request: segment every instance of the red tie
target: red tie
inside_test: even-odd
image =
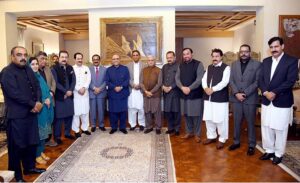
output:
[[[96,66],[96,82],[98,80],[99,70],[98,66],[97,68]]]

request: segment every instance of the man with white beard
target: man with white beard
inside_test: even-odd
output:
[[[74,91],[73,90],[74,96],[74,115],[72,125],[72,129],[75,133],[76,138],[81,137],[79,126],[80,126],[80,119],[82,123],[81,127],[82,131],[82,133],[87,134],[85,135],[90,135],[92,134],[88,131],[89,123],[89,97],[88,88],[91,81],[91,76],[89,68],[87,66],[83,65],[83,54],[81,53],[75,53],[74,56],[75,61],[75,65],[73,67],[75,73],[76,79],[76,83]]]

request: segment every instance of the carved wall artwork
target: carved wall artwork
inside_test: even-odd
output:
[[[284,50],[287,53],[298,58],[300,58],[300,45],[299,47],[300,41],[300,15],[280,15],[279,18],[279,36],[283,38],[285,47]]]
[[[157,63],[162,63],[162,57],[161,53],[162,45],[162,17],[151,17],[149,18],[101,18],[100,21],[101,38],[100,42],[101,48],[101,52],[103,64],[111,64],[111,59],[114,54],[119,54],[121,58],[121,63],[125,64],[131,61],[131,50],[139,50],[141,54],[141,60],[146,61],[148,55],[153,55],[156,59]]]

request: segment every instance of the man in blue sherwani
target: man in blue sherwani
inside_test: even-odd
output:
[[[76,79],[74,71],[72,66],[68,65],[67,62],[69,55],[67,51],[59,51],[59,62],[53,66],[52,71],[56,83],[55,104],[56,104],[55,109],[55,117],[56,119],[54,123],[54,139],[58,144],[62,144],[61,137],[61,130],[62,122],[64,122],[64,137],[71,139],[75,139],[75,137],[70,134],[72,123],[74,112],[74,108],[73,93],[76,83]]]
[[[126,126],[126,122],[128,107],[129,86],[129,82],[130,78],[128,69],[126,66],[120,65],[120,56],[116,54],[112,56],[112,66],[108,68],[106,74],[106,78],[105,80],[108,87],[108,96],[109,112],[109,116],[112,130],[111,128],[110,134],[112,134],[116,132],[119,125],[119,130],[125,134],[127,134]],[[120,125],[117,124],[120,119]]]
[[[6,119],[7,121],[7,134],[8,156],[8,169],[14,171],[16,182],[24,182],[22,174],[22,167],[24,175],[41,173],[45,171],[45,169],[39,169],[35,168],[36,146],[39,142],[39,131],[38,127],[37,114],[41,109],[43,105],[40,101],[41,99],[41,92],[39,84],[31,68],[26,65],[27,52],[25,48],[20,46],[17,46],[11,49],[11,63],[6,67],[2,71],[1,83],[3,91],[5,102],[7,109]]]
[[[100,65],[100,55],[96,54],[92,56],[93,66],[90,66],[91,80],[91,82],[89,86],[90,109],[91,119],[91,125],[92,127],[90,131],[95,132],[96,129],[97,115],[98,114],[99,129],[102,131],[106,131],[104,124],[105,99],[107,94],[105,78],[106,72],[106,68]]]

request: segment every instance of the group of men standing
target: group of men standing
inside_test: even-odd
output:
[[[89,67],[83,65],[83,56],[80,52],[74,55],[75,65],[71,66],[67,63],[69,56],[68,51],[59,51],[58,60],[51,70],[42,63],[39,71],[48,84],[55,101],[55,120],[53,124],[54,139],[56,143],[61,144],[61,137],[62,123],[64,123],[64,134],[66,138],[75,139],[81,136],[80,130],[87,135],[92,134],[87,130],[91,121],[91,131],[95,132],[98,120],[100,130],[105,131],[104,118],[105,99],[108,98],[109,117],[111,126],[110,134],[114,133],[119,129],[122,133],[127,134],[126,126],[127,114],[131,132],[138,128],[145,133],[149,133],[155,129],[157,134],[161,134],[161,97],[163,97],[164,110],[168,123],[168,129],[165,133],[178,136],[180,132],[181,113],[185,117],[186,133],[180,138],[187,139],[193,137],[197,143],[201,143],[201,123],[203,119],[206,123],[207,139],[202,142],[205,145],[217,142],[216,149],[222,149],[228,137],[229,100],[232,102],[234,123],[234,142],[228,150],[234,150],[240,147],[241,124],[244,117],[247,121],[248,137],[248,155],[253,155],[255,151],[256,140],[255,129],[256,109],[258,102],[258,87],[262,94],[262,107],[261,122],[263,147],[267,152],[259,158],[264,161],[273,157],[273,164],[280,163],[285,150],[288,129],[288,125],[291,121],[293,100],[292,88],[298,76],[298,60],[282,52],[284,48],[283,40],[279,37],[273,37],[268,42],[272,56],[265,59],[262,63],[251,59],[250,55],[251,49],[249,45],[241,45],[239,52],[239,59],[230,66],[222,62],[223,51],[219,49],[213,49],[211,53],[212,63],[205,71],[202,62],[193,59],[193,50],[189,48],[183,48],[183,63],[176,63],[175,53],[171,50],[166,53],[167,63],[161,69],[156,66],[154,56],[148,56],[147,65],[140,61],[141,54],[138,50],[132,51],[132,62],[125,66],[120,63],[120,57],[117,53],[112,56],[112,66],[106,68],[100,65],[100,56],[96,54],[92,56],[93,66]],[[44,170],[36,169],[34,164],[35,146],[38,142],[38,133],[36,115],[41,110],[40,95],[40,89],[32,72],[26,64],[27,53],[25,48],[17,46],[11,50],[11,63],[2,72],[1,83],[7,108],[7,114],[8,126],[7,130],[9,161],[9,170],[15,170],[16,180],[22,180],[22,173],[20,161],[22,161],[25,174],[43,172]],[[75,133],[75,137],[70,133],[72,129]],[[50,77],[55,80],[50,82]]]

